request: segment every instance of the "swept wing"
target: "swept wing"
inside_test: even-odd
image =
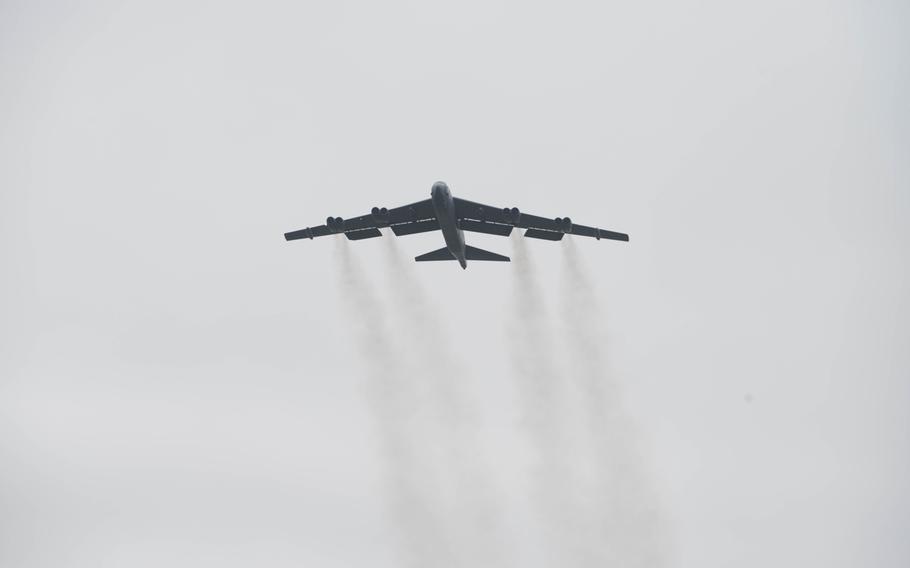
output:
[[[487,205],[454,197],[455,211],[460,227],[464,230],[505,236],[509,235],[514,227],[526,229],[524,236],[534,238],[556,241],[561,240],[565,234],[622,241],[629,241],[628,234],[576,224],[569,218],[548,218],[524,213],[515,208],[504,208]]]
[[[342,233],[350,240],[359,240],[381,236],[380,228],[389,226],[395,235],[400,236],[432,231],[440,229],[431,201],[427,199],[403,206],[390,209],[374,208],[371,213],[352,218],[329,217],[325,224],[285,233],[285,239],[289,241],[298,239],[313,238]]]

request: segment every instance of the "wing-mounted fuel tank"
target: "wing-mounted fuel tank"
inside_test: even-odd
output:
[[[568,216],[564,218],[557,218],[554,220],[558,230],[565,234],[571,233],[573,225],[571,220]]]
[[[373,220],[376,225],[381,226],[389,226],[390,217],[388,209],[385,207],[373,207],[371,211],[371,216]]]
[[[517,226],[521,220],[521,215],[520,210],[516,207],[510,208],[503,208],[502,212],[504,218],[507,223]]]
[[[344,232],[344,222],[343,218],[339,217],[331,217],[331,216],[326,219],[326,225],[329,230],[333,233],[339,233]]]

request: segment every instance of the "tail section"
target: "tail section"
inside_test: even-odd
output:
[[[432,261],[454,261],[456,259],[446,247],[415,257],[415,261],[419,262]]]
[[[511,258],[474,247],[465,245],[465,260],[478,261],[492,261],[509,262]],[[457,260],[453,254],[446,248],[442,248],[437,250],[415,257],[415,261],[419,262],[434,261],[452,261]],[[462,269],[467,265],[462,262]]]
[[[511,258],[499,254],[466,245],[465,248],[465,260],[488,261],[494,261],[509,262]]]

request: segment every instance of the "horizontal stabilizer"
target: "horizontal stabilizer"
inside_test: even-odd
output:
[[[465,248],[465,259],[475,261],[496,261],[509,262],[511,258],[499,254],[466,245]]]
[[[443,248],[415,257],[415,261],[419,262],[430,261],[444,261],[448,260],[452,261],[457,260],[447,248]]]

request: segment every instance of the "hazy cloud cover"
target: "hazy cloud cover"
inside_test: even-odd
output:
[[[412,3],[5,2],[0,10],[0,565],[17,567],[206,565],[347,566],[906,566],[910,557],[910,418],[910,228],[909,8],[902,2]],[[438,179],[466,198],[631,233],[630,244],[580,239],[557,243],[467,234],[470,245],[513,256],[513,263],[412,263],[413,256],[443,246],[436,234],[352,242],[334,238],[285,243],[284,231],[423,199]]]

